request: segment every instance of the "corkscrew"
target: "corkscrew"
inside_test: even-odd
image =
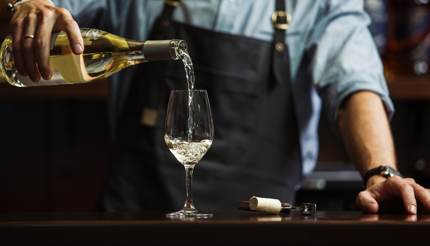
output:
[[[303,216],[315,216],[317,211],[317,205],[314,203],[301,203],[300,205],[296,206],[289,203],[283,202],[277,199],[269,198],[265,198],[253,196],[249,200],[240,202],[240,209],[264,212],[274,214],[299,214]]]

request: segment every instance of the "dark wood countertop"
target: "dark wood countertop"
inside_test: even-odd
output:
[[[185,221],[165,219],[163,215],[113,214],[6,214],[0,215],[0,239],[3,245],[174,245],[239,245],[243,244],[252,245],[381,245],[388,243],[414,245],[412,244],[428,241],[426,233],[430,233],[430,215],[407,216],[403,215],[366,215],[359,212],[319,212],[316,217],[288,216],[275,216],[243,211],[234,211],[230,213],[215,213],[214,219],[204,220]]]

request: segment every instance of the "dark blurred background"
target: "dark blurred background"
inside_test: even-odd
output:
[[[47,88],[13,88],[7,85],[0,85],[0,181],[0,212],[42,212],[95,211],[103,184],[107,164],[110,158],[107,114],[108,84],[105,80],[87,84]],[[399,169],[406,175],[413,177],[430,188],[430,116],[430,0],[365,0],[366,7],[372,19],[371,31],[374,37],[384,63],[389,86],[396,108],[396,113],[391,122],[396,145]],[[302,187],[298,192],[297,202],[306,201],[316,201],[320,209],[330,210],[352,209],[356,193],[362,188],[361,179],[348,159],[340,141],[331,131],[323,113],[320,125],[320,152],[318,165],[314,173],[306,179]]]

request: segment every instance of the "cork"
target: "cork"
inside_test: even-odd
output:
[[[274,214],[278,214],[281,212],[282,208],[282,204],[280,200],[276,199],[268,198],[264,198],[253,196],[249,199],[249,206],[250,210],[265,212]]]

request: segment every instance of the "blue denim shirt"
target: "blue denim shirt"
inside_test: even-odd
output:
[[[383,101],[390,117],[393,112],[393,106],[389,97],[381,62],[368,28],[370,20],[364,10],[362,0],[287,0],[287,10],[292,17],[292,21],[286,35],[289,48],[291,72],[300,137],[304,174],[311,172],[315,165],[318,151],[318,140],[317,131],[321,106],[325,107],[332,125],[336,126],[337,114],[340,106],[346,97],[357,91],[371,91],[379,95]],[[274,0],[184,0],[185,8],[177,8],[174,18],[178,21],[220,32],[246,36],[268,41],[272,40],[273,32],[271,18],[274,8]],[[69,10],[81,26],[100,28],[128,38],[145,40],[155,18],[160,14],[164,0],[54,0],[56,4]],[[129,80],[131,76],[125,71],[113,77],[112,89],[113,99],[119,93],[117,83]],[[186,18],[186,11],[191,18]]]

